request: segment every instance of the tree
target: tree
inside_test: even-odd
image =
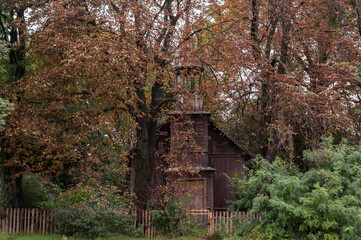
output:
[[[2,45],[2,56],[1,63],[2,67],[1,72],[1,79],[4,87],[2,90],[2,96],[9,100],[16,108],[18,102],[21,98],[21,94],[19,90],[19,82],[25,73],[25,50],[24,15],[27,8],[27,3],[6,1],[1,1],[0,14],[0,38]],[[8,142],[6,137],[9,129],[16,129],[17,127],[14,120],[19,116],[12,113],[0,141],[1,145],[1,158],[2,174],[5,183],[11,184],[12,202],[13,207],[20,207],[23,205],[22,194],[22,177],[20,169],[9,166],[5,163],[11,158],[14,157],[11,152],[7,151],[9,142]],[[10,87],[14,97],[4,94],[4,91],[8,90]],[[21,143],[21,139],[18,138],[18,143]],[[8,53],[8,57],[3,56]],[[20,113],[17,110],[16,113]]]
[[[36,26],[29,38],[28,60],[30,64],[26,76],[18,83],[23,94],[18,103],[19,114],[13,124],[20,127],[7,130],[4,136],[11,144],[6,146],[7,152],[13,152],[15,157],[7,160],[7,164],[15,166],[23,166],[22,171],[39,171],[47,176],[58,178],[60,173],[77,175],[76,182],[83,181],[104,180],[102,175],[104,164],[118,160],[123,177],[127,169],[126,154],[136,141],[136,153],[137,163],[134,189],[138,206],[145,207],[148,201],[148,189],[151,183],[155,166],[154,160],[155,138],[159,122],[163,121],[170,106],[174,99],[173,94],[176,89],[172,86],[175,73],[176,64],[199,64],[185,59],[182,48],[189,39],[187,28],[196,18],[196,9],[201,7],[200,2],[167,0],[159,1],[63,1],[42,1],[32,7],[28,22],[28,26]],[[22,137],[21,146],[9,137],[14,135]]]
[[[2,95],[14,103],[16,109],[2,137],[4,161],[19,189],[22,173],[34,171],[59,180],[66,186],[79,182],[96,183],[104,181],[103,173],[111,171],[108,182],[115,183],[114,173],[125,177],[128,168],[126,154],[135,145],[136,163],[134,189],[137,205],[142,208],[147,206],[156,166],[155,140],[158,127],[166,118],[176,95],[184,91],[174,80],[179,67],[202,68],[208,76],[203,84],[209,108],[223,115],[234,128],[229,128],[239,140],[271,162],[281,153],[288,157],[290,169],[294,160],[300,157],[303,149],[317,145],[322,136],[332,133],[341,136],[350,135],[353,141],[358,138],[359,80],[357,73],[359,54],[357,15],[359,6],[354,1],[343,2],[319,0],[311,1],[235,1],[146,0],[38,1],[19,1],[12,5],[4,1],[7,14],[1,14],[3,38],[13,44],[9,54],[9,65],[14,66],[3,86]],[[24,19],[25,8],[31,6],[28,19]],[[27,59],[27,69],[24,64],[25,46]],[[108,170],[117,167],[118,173]]]
[[[358,105],[357,97],[360,91],[359,80],[357,73],[359,57],[357,19],[349,2],[321,1],[263,1],[253,0],[239,2],[227,1],[212,6],[212,17],[217,24],[208,24],[207,33],[200,32],[199,36],[201,45],[198,55],[212,68],[219,87],[213,95],[226,104],[226,110],[229,114],[226,125],[234,127],[230,130],[255,153],[259,153],[272,162],[277,154],[286,154],[291,163],[295,158],[300,158],[303,149],[317,146],[322,136],[329,134],[348,137],[353,140],[358,138],[355,122],[350,113],[352,108]]]

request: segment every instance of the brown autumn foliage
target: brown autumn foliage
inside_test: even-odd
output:
[[[192,20],[190,12],[199,7],[195,1],[65,1],[34,2],[27,22],[30,42],[27,54],[30,62],[26,76],[19,81],[19,90],[15,93],[13,88],[8,88],[8,99],[12,94],[21,96],[16,111],[21,115],[13,115],[10,121],[19,128],[8,128],[4,135],[4,151],[10,154],[4,161],[5,165],[15,169],[17,177],[28,171],[40,171],[46,176],[56,178],[63,174],[77,174],[76,181],[102,180],[102,171],[109,162],[116,161],[127,165],[125,154],[137,141],[136,148],[137,167],[134,190],[137,195],[138,203],[143,206],[147,203],[147,194],[155,166],[154,159],[155,137],[159,121],[163,119],[169,108],[169,104],[174,101],[172,83],[176,61],[186,63],[181,57],[181,49],[187,35],[186,28]]]
[[[329,1],[319,0],[311,1],[271,0],[265,1],[253,0],[251,1],[226,1],[222,4],[214,3],[212,10],[212,19],[207,26],[213,26],[200,32],[198,56],[204,60],[212,71],[218,89],[209,95],[217,97],[213,101],[224,105],[216,107],[228,113],[224,124],[242,142],[251,148],[253,152],[261,154],[271,162],[280,153],[291,162],[300,157],[303,149],[317,147],[323,136],[334,135],[339,139],[344,136],[356,144],[359,140],[359,106],[360,82],[358,73],[360,57],[360,24],[358,20],[360,4],[358,1]]]
[[[322,136],[330,134],[340,137],[347,137],[356,143],[359,139],[359,44],[361,24],[359,1],[291,0],[208,1],[174,0],[91,0],[19,1],[10,8],[21,10],[17,20],[18,34],[13,49],[22,53],[26,46],[27,66],[14,82],[4,82],[1,96],[11,100],[16,106],[2,137],[3,165],[11,170],[13,179],[20,179],[25,172],[40,172],[55,179],[72,177],[71,182],[101,183],[109,172],[118,176],[125,176],[128,170],[127,153],[134,145],[137,163],[134,189],[138,206],[145,207],[150,199],[154,170],[184,165],[180,159],[187,159],[182,150],[174,156],[164,156],[166,165],[158,165],[155,142],[158,126],[164,122],[177,94],[184,93],[182,86],[177,86],[174,80],[177,66],[204,67],[202,92],[209,108],[229,131],[256,154],[261,154],[270,161],[282,153],[292,163],[304,149],[317,146]],[[31,9],[26,20],[24,16],[25,9]]]

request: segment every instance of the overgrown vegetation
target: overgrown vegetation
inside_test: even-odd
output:
[[[50,181],[42,179],[40,174],[27,174],[23,176],[23,181],[24,207],[29,208],[34,208],[47,209],[55,207],[57,204],[58,198],[60,195],[62,190],[59,186],[55,184]]]
[[[133,217],[126,214],[133,200],[139,209],[149,208],[168,191],[158,192],[158,186],[168,181],[166,169],[174,169],[192,158],[187,152],[202,155],[207,149],[192,151],[183,145],[178,154],[172,149],[153,151],[158,147],[182,145],[167,140],[164,146],[157,141],[158,127],[167,121],[178,96],[192,93],[201,96],[206,110],[213,113],[215,121],[232,132],[231,136],[267,160],[259,158],[245,180],[233,179],[232,186],[237,199],[232,205],[233,210],[249,210],[260,213],[268,212],[261,223],[235,224],[236,235],[253,238],[302,238],[349,239],[360,238],[360,147],[352,147],[344,143],[334,147],[327,141],[320,150],[302,152],[306,149],[319,148],[323,136],[336,135],[339,142],[343,137],[355,145],[361,138],[361,104],[360,64],[361,8],[358,1],[295,0],[209,1],[194,0],[114,1],[77,1],[60,0],[54,1],[0,0],[0,162],[1,166],[0,207],[22,207],[58,208],[59,231],[76,236],[101,236],[120,232],[129,233],[129,223]],[[151,212],[160,231],[180,234],[190,229],[180,204],[173,200]],[[129,164],[129,149],[134,149],[134,164]],[[177,141],[199,144],[195,137],[193,142],[180,136]],[[186,171],[179,171],[179,177],[187,177]],[[130,165],[133,169],[132,185],[130,181]],[[190,129],[185,136],[195,135]]]
[[[303,155],[303,161],[310,168],[306,171],[302,171],[294,165],[290,170],[288,164],[278,158],[272,164],[260,158],[256,162],[256,169],[249,171],[248,177],[244,180],[232,178],[232,187],[237,199],[232,205],[233,210],[248,210],[259,213],[266,213],[261,223],[250,228],[238,229],[237,234],[241,236],[249,234],[266,234],[269,239],[287,238],[292,239],[361,239],[361,211],[360,207],[361,203],[361,146],[350,146],[345,143],[334,146],[329,139],[324,143],[322,148],[314,151],[305,151]]]
[[[85,237],[92,239],[99,237],[109,236],[113,234],[119,235],[120,234],[131,235],[133,229],[134,217],[123,210],[105,207],[97,208],[83,206],[83,207],[59,209],[57,210],[56,215],[58,231],[60,234],[64,234],[68,236]]]
[[[164,234],[176,235],[182,233],[182,229],[186,226],[184,224],[186,220],[186,211],[182,202],[176,201],[175,197],[165,197],[163,204],[163,209],[159,210],[152,210],[151,212],[152,218],[153,216],[154,223],[159,231],[160,231]]]
[[[123,234],[132,236],[133,232],[135,216],[130,213],[130,198],[118,192],[115,187],[110,186],[106,187],[101,186],[95,187],[79,184],[70,190],[62,192],[57,199],[55,206],[58,208],[56,212],[57,226],[58,233],[64,234],[68,236],[83,237],[92,238]]]

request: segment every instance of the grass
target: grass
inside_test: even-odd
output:
[[[38,234],[12,234],[0,233],[0,240],[63,240],[63,236],[54,234],[50,235]],[[129,240],[144,240],[148,238],[135,238],[123,236],[117,236],[119,237],[98,238],[95,239],[98,240],[122,240],[120,239]],[[203,238],[185,237],[180,237],[178,238],[174,238],[174,240],[198,240]],[[66,240],[85,240],[85,238],[81,238],[67,237]],[[168,238],[157,238],[160,240],[166,240],[170,238]]]

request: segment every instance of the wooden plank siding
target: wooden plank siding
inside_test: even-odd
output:
[[[243,176],[245,171],[243,166],[245,162],[240,155],[236,154],[209,154],[210,167],[217,169],[214,173],[214,209],[217,210],[226,209],[228,206],[226,201],[233,200],[233,196],[230,190],[230,179],[226,176],[233,177],[236,172],[242,176]]]

